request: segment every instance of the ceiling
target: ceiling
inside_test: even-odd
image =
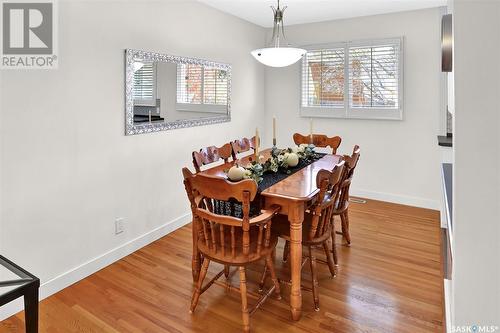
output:
[[[447,0],[280,0],[280,7],[288,6],[285,12],[284,19],[285,25],[308,23],[363,16],[427,8],[443,6],[446,5]],[[210,6],[258,25],[265,27],[272,27],[273,19],[273,15],[269,6],[276,6],[278,0],[197,0]]]

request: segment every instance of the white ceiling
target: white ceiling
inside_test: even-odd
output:
[[[447,0],[280,0],[280,7],[288,6],[285,12],[284,19],[285,26],[287,25],[298,24],[372,15],[442,6],[446,5]],[[197,0],[210,6],[248,21],[264,27],[272,27],[273,21],[273,15],[270,6],[276,6],[278,0]]]

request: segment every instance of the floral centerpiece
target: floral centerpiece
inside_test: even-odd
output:
[[[314,153],[315,146],[311,144],[302,144],[292,148],[281,149],[273,148],[271,155],[267,160],[261,155],[257,160],[253,161],[245,167],[238,167],[244,169],[241,176],[245,179],[252,179],[259,183],[262,181],[262,177],[264,173],[275,173],[280,172],[291,173],[290,168],[296,167],[301,161],[309,162],[318,158],[318,154]],[[239,179],[233,179],[230,177],[228,178],[232,180],[241,180]],[[226,173],[229,177],[228,171]]]

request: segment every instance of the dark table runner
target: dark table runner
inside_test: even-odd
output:
[[[251,202],[250,211],[250,216],[253,217],[259,215],[261,210],[261,198],[260,193],[275,184],[286,178],[325,156],[327,154],[320,153],[316,153],[307,160],[303,159],[299,160],[299,164],[292,168],[284,169],[280,168],[277,173],[271,172],[267,172],[262,175],[262,180],[258,185],[258,190],[255,199]],[[238,218],[242,218],[242,208],[241,203],[235,200],[224,201],[214,200],[214,211],[216,214],[233,216]]]

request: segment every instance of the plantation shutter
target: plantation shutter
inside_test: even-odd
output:
[[[228,79],[227,72],[219,69],[204,67],[200,65],[186,64],[179,64],[177,72],[177,103],[192,104],[227,105],[228,85]]]
[[[154,63],[144,63],[141,68],[134,72],[133,97],[136,102],[143,103],[154,103],[155,95],[155,82]]]
[[[335,49],[314,50],[308,51],[303,58],[302,69],[302,107],[344,107],[344,81],[345,53],[344,48],[333,48]]]
[[[351,107],[358,108],[399,109],[399,83],[400,69],[399,65],[400,43],[394,43],[393,44],[357,47],[349,47],[349,102]]]
[[[177,72],[177,103],[198,104],[202,104],[203,94],[203,67],[199,65],[189,64],[179,64]]]
[[[228,84],[227,81],[227,72],[218,69],[210,68],[205,68],[204,73],[204,104],[226,105],[227,103]]]

